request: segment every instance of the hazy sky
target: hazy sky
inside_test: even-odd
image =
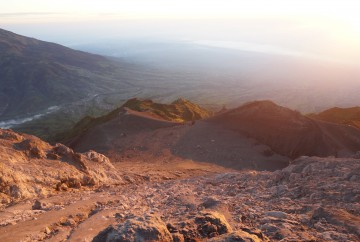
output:
[[[301,51],[313,54],[341,60],[360,63],[360,1],[342,0],[273,0],[165,0],[15,0],[0,0],[1,4],[0,13],[0,27],[22,34],[69,45],[89,41],[97,41],[103,38],[155,38],[164,38],[199,41],[221,41],[242,42],[269,45],[293,51]]]
[[[68,20],[72,20],[82,18],[84,14],[89,18],[98,18],[102,14],[115,15],[119,18],[181,18],[236,18],[248,16],[253,17],[276,16],[282,15],[296,17],[295,15],[303,16],[305,15],[318,18],[327,17],[347,22],[357,28],[360,28],[359,5],[358,1],[346,0],[303,0],[299,1],[293,0],[222,0],[60,0],[2,0],[0,13],[9,15],[4,17],[7,21],[20,22],[27,18],[15,18],[11,19],[11,14],[31,13],[54,13],[65,14],[68,16],[62,16]],[[39,19],[50,19],[53,17],[47,16]],[[36,21],[36,18],[32,18],[31,21]]]

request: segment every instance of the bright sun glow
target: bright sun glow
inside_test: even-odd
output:
[[[205,38],[212,33],[221,40],[236,41],[243,41],[242,36],[247,35],[251,41],[255,40],[272,45],[281,45],[295,43],[291,48],[305,48],[314,53],[324,52],[347,59],[353,59],[360,55],[360,48],[358,44],[360,39],[360,0],[224,0],[75,0],[14,0],[8,1],[2,0],[0,11],[0,27],[42,25],[65,24],[67,29],[74,27],[74,33],[78,33],[74,26],[81,26],[81,30],[98,31],[109,28],[109,34],[118,31],[128,31],[125,35],[129,34],[150,32],[157,33],[169,33],[177,36],[182,31],[187,31],[189,36],[183,35],[182,38]]]
[[[249,1],[239,0],[175,0],[172,1],[166,0],[79,0],[75,1],[71,0],[13,0],[11,1],[4,1],[1,5],[0,13],[4,14],[19,13],[63,13],[71,15],[86,14],[103,14],[116,15],[120,17],[145,18],[150,17],[156,18],[160,17],[173,18],[232,18],[253,16],[253,17],[276,16],[282,15],[291,16],[312,16],[337,18],[351,23],[358,27],[360,26],[360,5],[359,1],[345,0],[319,0],[315,1],[305,0],[300,1],[278,0],[253,0]]]
[[[356,34],[360,34],[360,1],[328,0],[319,0],[315,1],[305,0],[300,1],[278,0],[271,1],[267,0],[253,0],[249,1],[237,0],[172,0],[174,1],[164,0],[79,0],[75,1],[71,0],[13,0],[11,1],[4,1],[0,10],[0,23],[18,22],[55,21],[68,21],[92,19],[146,19],[150,18],[181,19],[213,19],[236,18],[278,18],[299,19],[306,23],[320,22],[324,25],[341,25]]]

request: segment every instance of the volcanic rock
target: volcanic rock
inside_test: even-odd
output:
[[[93,240],[93,242],[126,242],[141,241],[145,242],[156,241],[173,241],[173,238],[163,221],[158,217],[152,214],[148,214],[143,217],[138,217],[130,218],[123,223],[108,227],[97,236]]]
[[[65,191],[69,188],[79,189],[83,186],[92,186],[102,184],[114,184],[122,183],[120,176],[115,172],[115,168],[105,156],[92,151],[82,154],[76,153],[71,149],[61,144],[53,146],[33,136],[23,134],[21,135],[9,130],[4,130],[0,129],[0,159],[1,163],[0,170],[0,192],[3,201],[18,201],[24,199],[50,195],[56,193],[56,190],[61,191]],[[48,154],[57,154],[49,158]]]

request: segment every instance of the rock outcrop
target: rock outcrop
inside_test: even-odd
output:
[[[137,216],[131,215],[127,216],[126,220],[121,219],[115,224],[108,227],[97,235],[93,240],[93,242],[143,242],[164,241],[169,242],[202,241],[211,238],[215,238],[208,241],[254,241],[252,242],[268,241],[268,239],[260,232],[256,230],[245,229],[238,231],[232,233],[232,229],[223,214],[215,211],[200,211],[198,215],[195,218],[180,222],[175,226],[169,223],[165,225],[161,218],[152,214],[146,214],[143,216]]]
[[[127,219],[124,223],[121,223],[114,226],[110,226],[93,239],[93,242],[135,242],[165,241],[172,242],[173,240],[172,236],[164,223],[160,218],[152,214],[148,214],[143,217],[135,217]]]
[[[237,231],[232,233],[223,235],[209,240],[209,242],[259,242],[264,241],[257,236],[253,234],[250,234],[244,231]]]
[[[16,201],[36,197],[45,197],[58,191],[64,191],[70,189],[79,189],[82,187],[89,187],[104,184],[118,184],[123,182],[117,173],[108,158],[98,153],[91,151],[82,154],[74,152],[73,150],[61,144],[57,144],[53,146],[33,136],[16,133],[10,130],[4,130],[0,129],[0,200],[3,205]]]

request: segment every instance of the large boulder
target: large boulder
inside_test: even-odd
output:
[[[199,233],[202,237],[207,237],[209,238],[217,236],[223,234],[227,233],[232,232],[232,228],[231,227],[228,223],[224,215],[214,211],[203,211],[195,218],[195,222],[197,225],[197,229]]]
[[[259,242],[266,241],[253,234],[248,233],[242,230],[227,234],[214,238],[210,239],[209,242]]]
[[[164,222],[158,217],[150,214],[143,217],[135,217],[127,219],[124,223],[120,223],[116,225],[112,225],[103,231],[98,234],[93,240],[93,242],[140,242],[161,241],[172,242],[173,238],[171,234],[168,230]]]
[[[224,234],[232,232],[232,228],[227,221],[224,215],[216,211],[209,210],[205,210],[198,213],[195,217],[191,215],[188,220],[176,223],[175,226],[168,226],[169,231],[173,233],[177,233],[178,232],[183,235],[185,241],[201,241],[207,238],[212,238]]]

